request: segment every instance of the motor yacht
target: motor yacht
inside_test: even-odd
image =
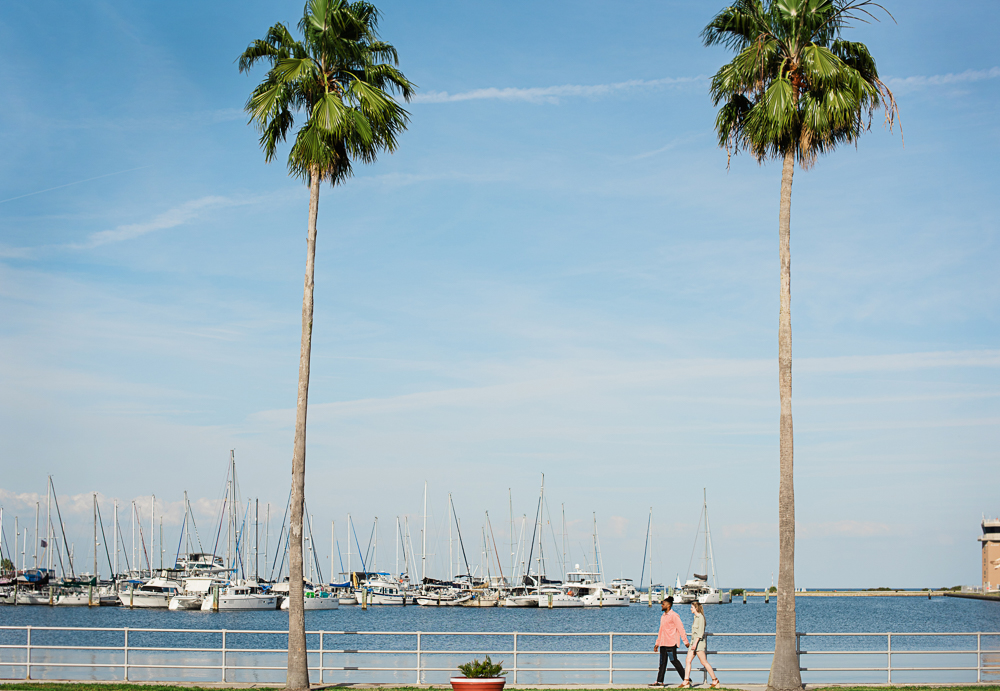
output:
[[[145,581],[137,579],[131,579],[123,583],[124,588],[119,590],[118,597],[122,605],[131,608],[168,608],[170,598],[181,593],[184,589],[182,582],[168,575],[168,571],[162,571],[161,575]]]

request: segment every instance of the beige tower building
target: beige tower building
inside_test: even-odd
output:
[[[1000,591],[1000,519],[987,519],[983,518],[982,527],[983,535],[978,539],[982,544],[982,582],[983,592]]]

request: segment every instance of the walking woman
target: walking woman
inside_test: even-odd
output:
[[[691,610],[694,617],[691,636],[691,643],[687,651],[684,680],[679,688],[690,688],[691,684],[690,677],[693,660],[696,655],[713,680],[709,688],[716,689],[721,684],[713,669],[708,662],[706,652],[707,648],[706,641],[706,621],[701,603],[696,601],[691,604]]]

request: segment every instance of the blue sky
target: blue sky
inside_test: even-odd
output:
[[[780,168],[737,156],[729,169],[715,141],[706,79],[728,58],[724,50],[702,48],[698,35],[720,3],[380,3],[382,36],[399,49],[402,71],[420,87],[399,149],[321,196],[308,462],[308,498],[323,545],[351,512],[362,533],[406,515],[419,523],[423,480],[429,482],[434,572],[445,571],[446,496],[451,491],[466,531],[476,533],[488,509],[499,540],[506,540],[509,487],[516,515],[532,520],[542,471],[554,522],[565,504],[573,563],[584,561],[595,511],[608,574],[639,577],[648,510],[653,506],[656,580],[687,574],[703,489],[707,487],[720,580],[728,586],[768,584],[777,563],[777,215]],[[126,501],[156,493],[175,536],[185,488],[208,516],[222,489],[229,450],[235,447],[244,493],[283,508],[288,493],[308,191],[278,164],[266,165],[241,109],[259,74],[239,75],[234,58],[274,22],[297,23],[301,3],[83,2],[42,14],[30,5],[10,6],[0,22],[3,163],[0,167],[0,496],[9,540],[13,513],[25,520],[51,473],[85,550],[91,492]],[[980,516],[1000,514],[996,479],[1000,385],[997,169],[1000,66],[992,36],[1000,8],[984,0],[953,13],[930,1],[889,4],[896,18],[852,31],[872,51],[902,110],[902,136],[875,123],[866,138],[795,174],[792,213],[793,319],[799,586],[931,586],[978,583]]]

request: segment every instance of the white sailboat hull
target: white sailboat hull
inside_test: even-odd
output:
[[[538,597],[535,595],[523,596],[509,596],[503,600],[503,607],[538,607],[539,605]]]
[[[126,607],[139,608],[168,608],[171,595],[168,593],[147,593],[136,590],[119,593],[118,598],[122,605]]]
[[[544,594],[544,593],[536,596],[539,608],[580,608],[584,607],[584,603],[580,598],[561,593],[556,593]]]
[[[99,605],[99,594],[93,593],[93,603],[88,592],[69,592],[67,593],[60,593],[57,597],[54,604],[58,606],[85,606],[93,604]]]
[[[169,602],[168,609],[173,611],[182,610],[201,610],[204,597],[197,595],[179,595],[171,598]]]
[[[319,597],[307,597],[304,597],[304,609],[308,611],[313,610],[327,610],[338,609],[339,605],[339,598],[335,596]],[[287,597],[283,597],[279,609],[287,611],[290,607],[290,599]]]
[[[278,609],[277,596],[272,595],[254,594],[243,594],[233,595],[220,593],[218,597],[218,610],[271,610]]]
[[[21,605],[46,605],[50,604],[50,598],[48,594],[35,591],[28,591],[18,590],[16,597],[16,604]]]

